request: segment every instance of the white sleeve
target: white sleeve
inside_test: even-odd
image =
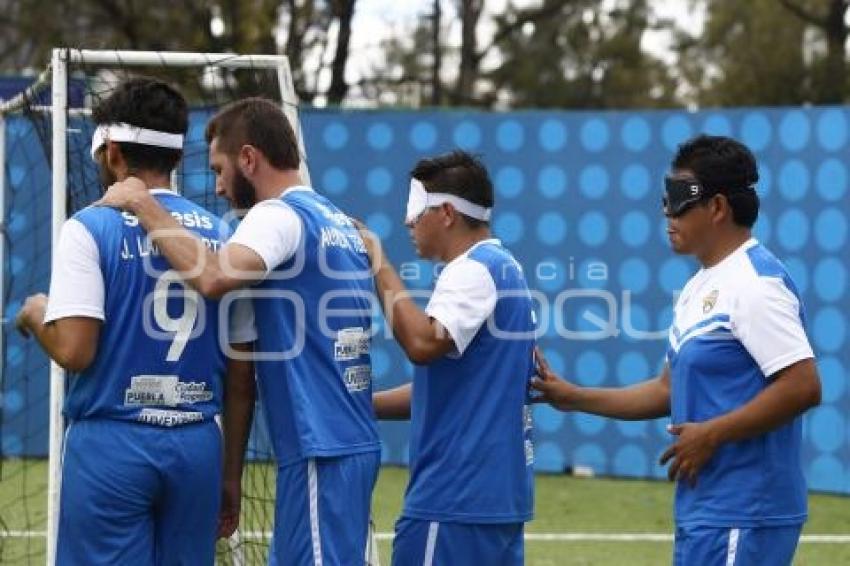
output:
[[[279,199],[270,199],[261,202],[254,206],[242,220],[232,237],[228,240],[228,244],[235,243],[248,247],[258,254],[264,261],[267,273],[294,255],[299,247],[303,229],[300,218],[292,208]]]
[[[53,257],[49,295],[44,322],[51,322],[58,319],[79,316],[104,320],[105,287],[99,261],[99,251],[93,236],[81,222],[72,218],[63,225]]]
[[[256,331],[254,313],[252,301],[249,297],[245,297],[234,300],[230,307],[228,324],[229,323],[228,343],[233,344],[239,344],[250,343],[256,341],[258,336]]]
[[[744,289],[732,313],[732,332],[740,341],[759,366],[764,375],[768,377],[798,361],[815,357],[803,326],[800,311],[801,306],[799,300],[785,285],[781,279],[772,277],[764,277],[759,279],[759,284]]]
[[[426,309],[427,314],[438,321],[450,334],[454,342],[456,350],[459,355],[463,353],[495,308],[497,300],[497,291],[492,277],[486,267],[479,262],[465,258],[448,265],[440,275]]]

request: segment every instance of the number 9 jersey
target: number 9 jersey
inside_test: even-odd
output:
[[[73,420],[99,418],[137,422],[166,427],[211,420],[220,411],[225,360],[219,341],[219,327],[229,321],[220,319],[218,301],[206,299],[185,285],[167,261],[151,243],[137,218],[128,212],[102,207],[89,207],[74,215],[64,226],[54,255],[50,291],[45,322],[77,316],[103,320],[95,358],[91,366],[71,379],[65,406],[65,416]],[[230,235],[230,229],[222,220],[177,194],[165,189],[152,189],[151,193],[176,221],[199,237],[199,244],[216,251]],[[221,338],[232,343],[250,342],[256,338],[250,306],[244,301],[238,303]]]

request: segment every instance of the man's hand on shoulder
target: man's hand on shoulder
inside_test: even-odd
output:
[[[148,188],[142,180],[136,177],[130,176],[123,180],[112,184],[102,198],[95,202],[95,206],[103,206],[126,210],[133,211],[138,203],[149,196]]]
[[[383,260],[383,252],[380,240],[377,235],[372,232],[363,222],[353,217],[348,217],[359,233],[365,247],[374,273],[378,270]]]

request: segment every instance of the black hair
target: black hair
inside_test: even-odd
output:
[[[692,171],[709,196],[720,193],[726,197],[732,210],[733,220],[737,225],[751,229],[758,217],[760,201],[755,189],[755,184],[759,178],[755,157],[745,145],[729,137],[700,135],[680,145],[672,164],[673,169]]]
[[[185,135],[188,128],[188,109],[186,101],[182,94],[172,86],[160,80],[146,77],[135,77],[122,82],[107,98],[100,101],[92,110],[92,120],[98,125],[124,123],[138,127],[176,134]],[[167,174],[175,168],[182,156],[182,149],[169,148],[126,142],[118,142],[119,148],[130,170],[144,170]]]
[[[250,145],[261,151],[271,165],[280,170],[299,169],[300,157],[297,138],[291,125],[279,105],[267,99],[256,97],[251,97],[237,101],[225,106],[208,122],[204,136],[209,144],[214,138],[218,138],[219,148],[229,155],[235,155],[243,145]]]
[[[492,183],[485,167],[479,158],[462,150],[456,150],[449,153],[418,161],[410,173],[411,177],[421,181],[428,192],[437,192],[451,194],[460,197],[482,207],[491,208],[494,203],[494,193]],[[468,225],[473,229],[489,223],[461,214]]]

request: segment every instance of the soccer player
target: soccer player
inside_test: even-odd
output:
[[[665,365],[659,377],[625,389],[581,388],[559,379],[538,355],[540,377],[533,384],[554,407],[630,420],[647,419],[671,415],[673,442],[661,457],[661,464],[670,462],[668,477],[677,481],[675,503],[675,565],[790,565],[807,512],[806,486],[800,463],[801,415],[820,401],[820,382],[805,328],[805,318],[800,296],[784,265],[750,234],[760,206],[755,187],[758,177],[755,158],[745,146],[727,137],[699,136],[682,145],[674,158],[663,201],[673,252],[695,256],[703,267],[687,282],[676,303]]]
[[[490,233],[489,224],[494,191],[485,166],[469,154],[457,151],[418,162],[412,172],[406,220],[419,256],[445,263],[424,312],[406,293],[405,286],[372,237],[368,238],[378,292],[386,317],[399,344],[416,367],[413,383],[375,394],[374,404],[379,418],[411,419],[410,454],[410,477],[393,544],[393,565],[470,564],[523,564],[523,524],[532,518],[533,498],[531,423],[528,389],[533,370],[534,316],[530,294],[520,264]]]
[[[34,335],[52,359],[76,375],[71,379],[64,412],[69,422],[64,449],[57,554],[57,565],[137,564],[213,564],[221,485],[221,433],[213,418],[221,411],[223,378],[237,384],[254,382],[251,362],[226,360],[219,342],[219,310],[217,301],[205,300],[185,288],[166,260],[149,243],[135,215],[103,207],[87,207],[65,222],[54,255],[49,298],[42,294],[28,298],[17,319],[21,332]],[[135,174],[150,186],[149,197],[210,246],[218,247],[230,229],[215,216],[171,191],[169,174],[180,160],[188,120],[187,104],[180,93],[161,81],[140,78],[126,81],[92,110],[96,128],[91,147],[105,185]],[[250,311],[236,311],[231,341],[249,344],[255,337]]]
[[[365,247],[354,225],[333,203],[303,184],[299,174],[300,156],[295,133],[280,108],[268,100],[250,98],[225,106],[207,125],[211,167],[216,174],[217,192],[238,208],[250,208],[228,243],[217,253],[199,247],[187,231],[179,238],[181,227],[145,189],[142,181],[133,178],[110,188],[102,203],[123,208],[137,215],[162,252],[202,295],[215,298],[230,290],[251,286],[258,334],[256,357],[260,391],[278,466],[275,528],[270,555],[270,564],[347,564],[364,563],[371,496],[380,463],[380,448],[372,403],[370,358],[369,354],[373,284]]]

